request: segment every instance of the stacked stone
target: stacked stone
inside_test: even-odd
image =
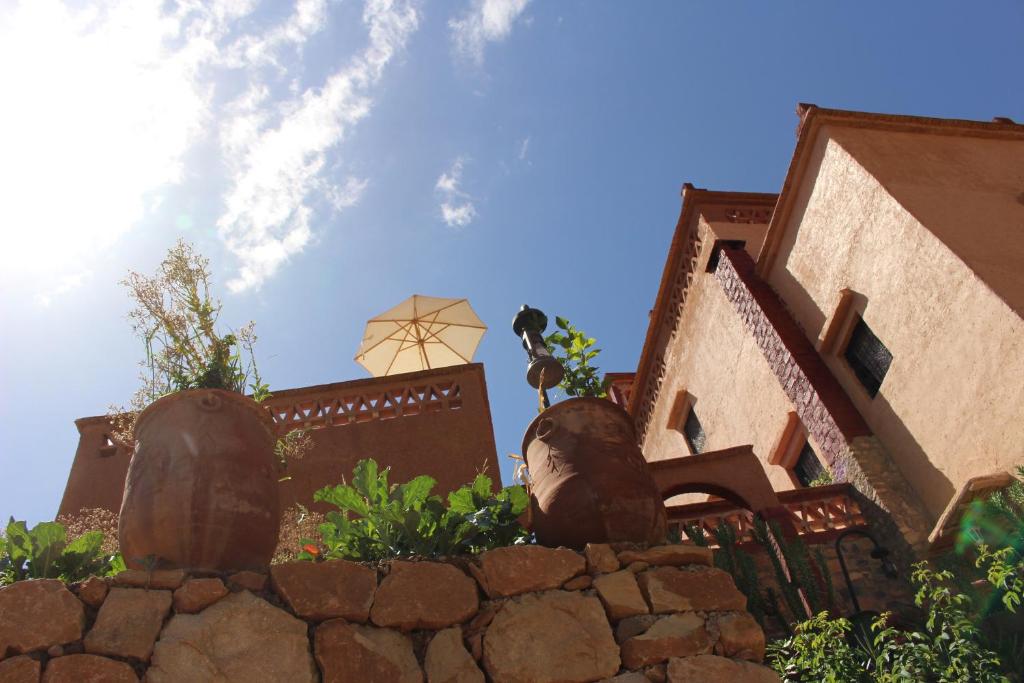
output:
[[[711,567],[711,551],[681,545],[636,549],[591,544],[584,553],[536,546],[515,546],[448,561],[395,561],[378,567],[340,560],[318,563],[296,562],[271,566],[269,575],[245,571],[231,576],[189,576],[184,571],[124,572],[111,579],[92,578],[70,588],[55,580],[25,581],[0,589],[0,683],[235,681],[359,681],[453,683],[511,682],[660,681],[778,681],[777,676],[759,664],[764,654],[764,634],[744,609],[745,601],[727,574]]]

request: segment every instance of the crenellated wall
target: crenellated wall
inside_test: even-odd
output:
[[[711,566],[711,550],[680,545],[638,549],[591,545],[583,552],[534,546],[514,546],[447,561],[395,561],[377,566],[338,560],[319,563],[295,562],[270,566],[268,574],[188,575],[184,571],[124,572],[111,579],[92,578],[69,587],[56,580],[25,581],[0,589],[0,682],[127,681],[245,681],[476,682],[589,682],[778,681],[778,677],[760,663],[764,656],[765,638],[729,575]]]

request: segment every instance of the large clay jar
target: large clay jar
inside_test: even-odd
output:
[[[532,529],[542,545],[581,548],[587,543],[621,542],[658,543],[665,541],[666,517],[664,504],[636,441],[632,421],[626,412],[608,400],[595,398],[575,398],[560,403],[544,411],[531,423],[524,437],[523,448],[531,479]]]
[[[140,414],[135,427],[136,448],[128,470],[119,523],[120,550],[129,566],[139,568],[152,561],[159,567],[225,571],[268,566],[277,544],[280,520],[272,418],[252,400],[234,392],[210,389],[195,389],[168,395],[154,402]]]

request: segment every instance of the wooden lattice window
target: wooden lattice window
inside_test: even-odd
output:
[[[892,361],[892,354],[884,345],[861,318],[858,318],[844,352],[844,356],[858,380],[872,397],[876,396]]]
[[[698,454],[704,451],[706,439],[706,435],[700,422],[696,415],[692,405],[691,405],[688,411],[686,419],[683,426],[683,434],[686,441],[691,450],[694,454]]]

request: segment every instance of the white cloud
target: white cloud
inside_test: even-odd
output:
[[[313,194],[327,186],[321,176],[328,152],[338,145],[353,125],[370,114],[372,92],[386,66],[403,47],[418,25],[418,14],[409,3],[386,0],[367,0],[362,19],[369,32],[369,45],[344,66],[328,76],[322,88],[304,90],[273,124],[261,109],[262,91],[250,91],[233,104],[239,121],[230,121],[225,127],[224,148],[230,170],[232,187],[225,200],[226,210],[217,223],[219,233],[227,248],[241,260],[240,273],[227,284],[233,292],[258,287],[293,255],[303,250],[312,237]],[[356,202],[367,181],[351,179],[340,189],[325,198],[338,209]]]
[[[464,227],[470,224],[477,215],[471,197],[461,189],[461,181],[465,161],[464,157],[458,157],[453,162],[449,169],[441,174],[435,184],[435,189],[442,197],[440,208],[442,218],[449,227]]]
[[[444,221],[451,227],[463,227],[471,223],[476,216],[476,212],[472,203],[468,202],[464,202],[460,204],[452,204],[448,202],[443,202],[440,207]]]
[[[522,161],[526,160],[529,146],[531,138],[527,135],[520,143],[518,153],[518,160]]]
[[[511,32],[514,23],[523,12],[530,0],[472,0],[472,5],[460,18],[449,20],[448,24],[452,33],[452,37],[456,50],[479,65],[483,62],[484,48],[488,42],[498,42],[504,40]]]
[[[360,200],[365,190],[369,183],[369,179],[348,176],[343,185],[329,185],[323,188],[324,194],[333,207],[338,211],[355,206]]]
[[[285,22],[274,27],[260,35],[245,35],[236,40],[228,49],[225,63],[234,66],[253,66],[272,65],[284,70],[280,64],[278,52],[283,48],[290,46],[300,50],[310,37],[324,28],[327,22],[327,0],[297,0],[293,13]]]
[[[295,0],[285,17],[269,27],[256,11],[258,0],[98,0],[77,9],[55,0],[32,0],[0,12],[0,82],[0,179],[5,247],[0,253],[0,279],[28,289],[43,304],[79,285],[97,257],[146,217],[155,216],[168,225],[180,224],[182,217],[166,201],[166,189],[192,177],[210,188],[227,186],[217,230],[226,247],[240,259],[240,273],[230,284],[236,290],[257,286],[312,240],[314,208],[341,211],[358,203],[369,179],[345,175],[335,152],[353,124],[370,114],[374,90],[385,69],[419,25],[413,0],[365,0],[362,19],[367,43],[313,88],[303,82],[301,55],[306,44],[327,26],[330,0]],[[186,168],[196,147],[212,141],[219,158]],[[214,96],[216,90],[240,86],[241,94],[224,104]]]

